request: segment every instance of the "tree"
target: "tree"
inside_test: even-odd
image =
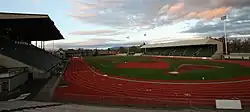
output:
[[[97,49],[95,49],[94,52],[94,56],[98,56],[99,54]]]
[[[121,47],[117,50],[121,53],[127,53],[127,50],[123,47]]]
[[[241,40],[236,38],[231,38],[233,39],[229,39],[229,43],[228,48],[230,51],[231,52],[239,52],[241,49]]]
[[[250,47],[249,49],[250,42],[250,38],[246,39],[245,38],[243,42],[242,43],[242,48],[243,52],[248,53],[250,52]]]
[[[130,47],[130,52],[137,52],[138,49],[137,46],[134,46]]]
[[[109,48],[106,50],[111,51],[111,49]]]
[[[63,49],[61,48],[59,48],[59,51],[63,51]]]

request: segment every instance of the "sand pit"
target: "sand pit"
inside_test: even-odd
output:
[[[139,62],[127,62],[125,63],[126,62],[118,64],[115,66],[118,68],[145,68],[158,69],[162,69],[169,68],[169,64],[165,62],[155,62],[147,63],[143,62],[145,63]]]

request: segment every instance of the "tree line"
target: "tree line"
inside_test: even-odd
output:
[[[227,42],[228,52],[231,53],[250,53],[250,38],[242,38],[238,37],[240,38],[227,38]],[[223,44],[224,42],[223,47],[224,45],[224,50],[225,52],[225,39],[226,38],[222,37],[215,40],[217,40],[221,41]]]

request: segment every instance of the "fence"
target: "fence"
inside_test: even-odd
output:
[[[250,53],[230,53],[230,55],[224,55],[224,58],[227,59],[239,59],[246,60],[250,60]]]

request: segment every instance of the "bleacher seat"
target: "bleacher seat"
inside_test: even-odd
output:
[[[187,48],[183,47],[180,47],[182,48],[176,48],[176,50],[173,54],[173,56],[181,56],[185,50]]]
[[[61,61],[60,59],[37,47],[32,45],[26,45],[14,43],[12,40],[9,40],[5,38],[0,38],[0,49],[1,47],[0,53],[13,59],[17,60],[26,64],[33,67],[43,71],[46,71],[50,69]]]
[[[214,48],[210,46],[187,46],[185,47],[176,47],[164,48],[164,50],[160,49],[155,49],[149,50],[144,54],[147,55],[155,55],[172,56],[186,56],[195,57],[193,56],[198,57],[210,57],[214,54],[216,50],[213,50]]]

